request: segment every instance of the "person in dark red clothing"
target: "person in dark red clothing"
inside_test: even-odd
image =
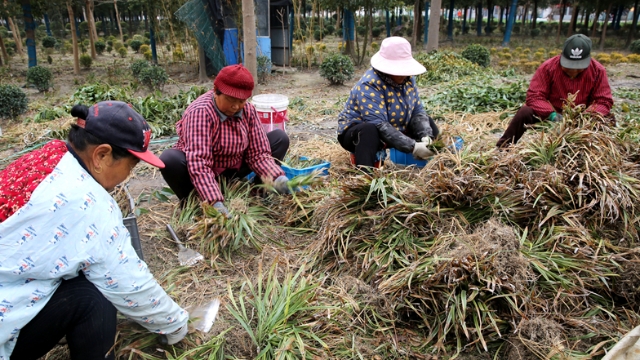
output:
[[[596,113],[606,117],[610,117],[610,111],[613,104],[613,100],[605,67],[590,56],[592,42],[587,36],[580,34],[569,37],[565,42],[562,54],[545,61],[534,74],[527,91],[526,104],[520,108],[497,143],[497,147],[506,147],[518,141],[524,133],[527,125],[534,124],[543,120],[558,121],[562,120],[562,107],[569,94],[576,94],[575,105],[583,105],[587,107],[586,111]]]
[[[252,171],[256,173],[256,181],[262,180],[273,183],[275,189],[280,193],[288,192],[288,179],[276,161],[282,161],[289,147],[289,139],[284,131],[277,129],[265,134],[253,105],[247,102],[254,87],[254,79],[248,70],[241,65],[233,65],[222,68],[214,81],[214,89],[202,95],[188,106],[181,119],[175,126],[179,139],[173,148],[165,150],[160,157],[166,166],[160,173],[183,204],[194,189],[202,200],[212,204],[220,213],[230,216],[224,204],[224,198],[217,182],[217,177],[232,178],[243,178]]]

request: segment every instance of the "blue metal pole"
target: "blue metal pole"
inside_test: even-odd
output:
[[[344,8],[343,25],[343,39],[346,43],[346,41],[355,41],[355,25],[353,12]]]
[[[22,5],[24,18],[26,37],[27,35],[26,43],[28,55],[28,66],[29,68],[37,66],[36,48],[35,37],[35,24],[32,13],[30,2],[30,0],[22,0]]]
[[[398,14],[399,14],[397,18],[397,26],[401,26],[402,24],[402,7],[400,7],[399,10]]]
[[[508,46],[509,44],[513,26],[514,25],[517,7],[518,0],[512,0],[511,8],[510,8],[509,12],[509,16],[507,20],[506,30],[505,33],[502,46]]]
[[[389,37],[391,36],[390,27],[390,14],[389,10],[386,10],[386,36]]]
[[[427,0],[425,4],[425,8],[424,25],[424,31],[423,44],[425,45],[427,44],[428,36],[429,21],[430,17],[429,14],[430,6],[430,2],[431,1]]]
[[[50,27],[50,23],[49,19],[48,14],[45,13],[44,16],[45,24],[46,28],[46,32],[48,36],[52,36],[52,33]]]

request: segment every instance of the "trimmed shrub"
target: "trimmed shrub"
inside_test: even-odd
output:
[[[45,48],[54,48],[56,45],[56,40],[54,37],[50,36],[47,36],[42,39],[42,46]]]
[[[52,85],[52,80],[53,76],[51,71],[47,68],[39,66],[35,66],[28,69],[27,74],[27,79],[28,83],[35,85],[37,89],[41,92],[47,91]]]
[[[539,28],[534,28],[536,29],[531,29],[530,34],[532,37],[536,37],[540,35],[541,31]]]
[[[490,51],[485,47],[481,45],[477,44],[473,44],[466,47],[462,52],[462,56],[470,61],[475,63],[481,66],[486,67],[490,64]]]
[[[342,85],[346,81],[352,79],[355,71],[352,61],[349,56],[338,54],[334,54],[325,59],[320,66],[320,75],[331,82],[331,84],[338,85]]]
[[[81,66],[86,69],[90,69],[92,64],[92,60],[91,56],[87,54],[84,54],[80,56],[79,61]]]
[[[28,100],[26,95],[18,86],[12,85],[0,85],[0,118],[9,118],[14,119],[27,111]]]
[[[640,54],[640,39],[632,42],[630,46],[630,51],[634,54]]]
[[[334,33],[335,31],[335,26],[333,25],[327,25],[325,26],[325,30],[328,36],[329,35],[330,35]]]
[[[158,66],[151,66],[141,70],[138,78],[141,84],[146,86],[152,90],[161,89],[168,80],[168,76],[163,68]]]
[[[126,57],[128,52],[126,48],[124,47],[120,47],[117,51],[120,56],[120,57],[124,58]]]
[[[48,54],[47,59],[48,64],[49,64],[51,65],[53,61],[52,57],[49,55]]]
[[[144,60],[135,60],[130,66],[132,73],[135,78],[138,78],[142,70],[151,66],[148,61]]]
[[[139,49],[139,53],[144,54],[146,52],[151,50],[149,45],[142,44],[144,45],[141,45]]]
[[[106,44],[103,40],[99,40],[95,42],[95,48],[98,55],[102,55],[106,48]]]
[[[143,53],[144,58],[148,61],[151,61],[153,57],[152,51],[150,50],[148,50]]]
[[[142,44],[142,41],[138,40],[131,40],[129,44],[132,50],[133,50],[136,52],[138,52]]]

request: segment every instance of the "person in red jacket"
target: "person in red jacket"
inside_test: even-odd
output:
[[[586,35],[576,34],[566,40],[561,54],[546,61],[537,69],[530,83],[526,98],[526,105],[522,106],[513,118],[502,136],[497,142],[496,147],[507,147],[520,139],[526,130],[526,126],[537,123],[545,119],[553,121],[558,121],[562,119],[562,107],[569,94],[576,94],[575,105],[583,105],[587,107],[586,111],[596,113],[606,117],[612,117],[610,113],[613,102],[612,94],[605,67],[590,56],[592,42]]]

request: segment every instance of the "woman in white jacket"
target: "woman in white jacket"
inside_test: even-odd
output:
[[[145,120],[126,103],[106,100],[90,107],[76,105],[70,113],[78,118],[69,133],[68,142],[55,140],[15,161],[0,173],[0,359],[36,359],[46,354],[65,335],[73,359],[114,359],[113,348],[116,331],[116,310],[154,332],[167,335],[169,345],[180,341],[187,333],[188,313],[175,303],[159,285],[131,245],[130,236],[122,221],[122,215],[115,200],[107,193],[127,178],[140,159],[162,169],[163,163],[147,149],[151,131]]]

